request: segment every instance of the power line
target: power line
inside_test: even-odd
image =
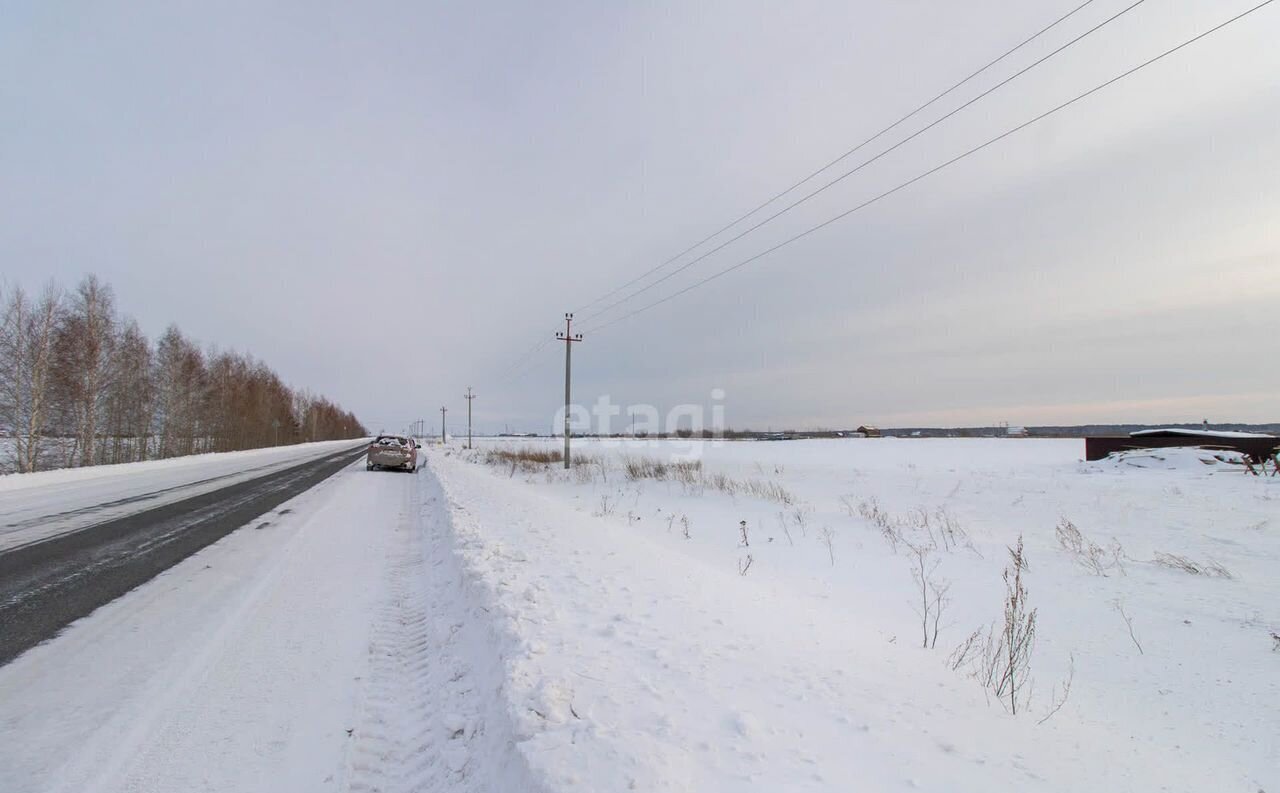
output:
[[[1015,53],[1092,4],[1095,0],[1087,0],[1081,3],[933,97],[874,134],[752,209],[668,259],[637,277],[584,305],[575,312],[582,312],[643,280],[652,274],[666,267],[742,222],[789,193],[866,147]],[[528,373],[521,366],[549,344],[551,331],[540,341],[503,368],[498,385],[519,379]],[[615,307],[615,303],[583,320],[588,321]]]
[[[583,332],[596,332],[671,300],[745,266],[881,200],[890,196],[1070,106],[1108,87],[1271,4],[1276,0],[1264,1],[1112,78],[1067,101],[980,144],[882,193],[828,219],[765,250],[651,303],[591,328]]]
[[[515,359],[502,370],[505,373],[509,373],[518,370],[521,364],[526,363],[528,359],[547,346],[554,338],[543,338],[542,340],[531,347],[525,352]],[[503,383],[512,378],[505,375],[498,382]],[[553,329],[544,336],[549,336],[556,331]]]
[[[509,374],[495,382],[495,388],[511,384],[520,380],[536,369],[540,359],[535,357],[550,345],[555,340],[553,336],[537,345],[527,353],[523,361],[517,361],[519,365],[509,369]]]
[[[750,217],[774,202],[880,138],[1019,50],[1090,5],[1095,0],[1087,0],[1004,52],[978,69],[952,85],[873,135],[783,190],[771,196],[767,200],[675,255],[637,277],[577,309],[583,311],[626,289],[684,256]]]
[[[759,222],[645,286],[619,299],[586,317],[583,321],[589,322],[618,306],[644,293],[706,259],[733,243],[820,194],[879,160],[1040,65],[1147,1],[1136,0],[1129,5],[1071,40],[962,104],[898,142],[818,188],[812,191]]]

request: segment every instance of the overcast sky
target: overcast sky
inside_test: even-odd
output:
[[[293,384],[332,396],[374,428],[399,429],[415,417],[437,427],[442,403],[462,418],[470,384],[480,427],[548,429],[563,390],[563,345],[547,345],[525,364],[511,365],[556,328],[559,318],[655,266],[856,144],[1081,2],[1077,0],[758,2],[174,3],[4,3],[0,21],[0,276],[28,287],[96,272],[114,285],[119,305],[155,337],[172,321],[201,342],[254,352]],[[732,426],[938,425],[1280,420],[1280,2],[940,173],[689,294],[599,331],[574,348],[575,397],[588,404],[604,393],[620,404],[706,403],[718,387]],[[1255,4],[1256,0],[1148,0],[1132,12],[803,206],[626,304],[635,308],[734,263],[918,174]],[[844,165],[839,174],[1126,6],[1132,0],[1096,0],[1073,18]]]

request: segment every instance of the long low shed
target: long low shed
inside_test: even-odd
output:
[[[1247,455],[1257,462],[1273,457],[1280,449],[1280,438],[1267,436],[1213,435],[1207,434],[1150,435],[1087,437],[1085,441],[1086,460],[1100,460],[1112,453],[1135,449],[1143,449],[1193,446],[1235,450]]]

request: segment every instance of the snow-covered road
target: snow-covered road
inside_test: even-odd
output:
[[[466,777],[470,784],[426,789],[489,790],[501,775],[520,774],[520,767],[470,767],[470,759],[485,742],[507,742],[501,728],[479,731],[485,699],[496,708],[498,682],[478,679],[499,669],[472,660],[485,657],[483,624],[458,609],[459,577],[446,550],[441,511],[428,477],[366,471],[360,462],[266,517],[267,526],[243,529],[208,547],[0,669],[0,790],[10,793],[149,791],[284,791],[413,790]]]
[[[26,544],[242,482],[356,446],[360,442],[347,440],[321,442],[234,452],[206,454],[152,461],[0,476],[0,552]]]

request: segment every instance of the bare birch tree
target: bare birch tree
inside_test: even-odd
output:
[[[107,391],[107,434],[112,442],[108,462],[125,462],[147,459],[155,400],[153,365],[154,357],[150,342],[133,319],[123,322],[115,343],[114,370]]]
[[[56,379],[57,393],[74,425],[78,463],[82,466],[99,463],[98,446],[99,423],[104,411],[109,381],[113,371],[114,342],[117,335],[113,290],[93,275],[87,275],[73,292],[63,320],[59,325],[55,343],[57,362]]]
[[[0,323],[0,421],[10,428],[14,436],[13,462],[19,472],[31,472],[41,467],[46,454],[45,436],[50,415],[54,361],[54,340],[60,318],[62,298],[60,290],[50,282],[33,303],[20,288],[13,289],[4,300]]]
[[[208,378],[203,353],[172,324],[158,342],[156,353],[157,420],[159,425],[160,446],[158,456],[167,457],[194,453],[196,449],[200,415]]]

